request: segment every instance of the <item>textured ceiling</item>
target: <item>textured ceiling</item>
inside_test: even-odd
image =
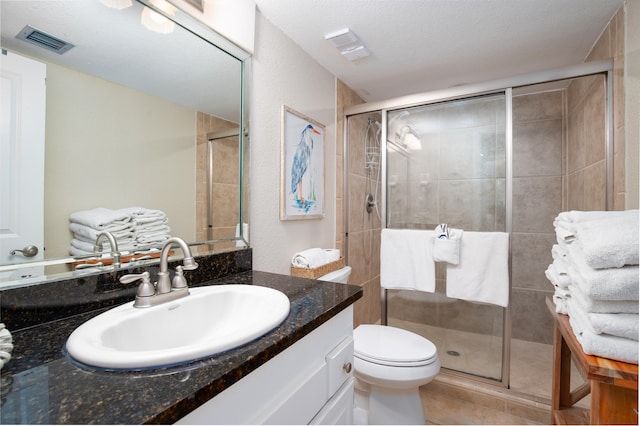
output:
[[[293,40],[315,60],[357,92],[367,101],[375,101],[469,83],[476,83],[582,63],[607,24],[624,0],[255,0],[261,14]],[[348,61],[324,39],[324,35],[349,27],[370,50],[372,56],[352,62]]]

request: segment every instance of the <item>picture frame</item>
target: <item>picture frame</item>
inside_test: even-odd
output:
[[[325,181],[324,158],[324,144],[325,126],[309,117],[296,111],[284,104],[282,108],[281,139],[281,168],[280,213],[280,220],[284,221],[289,220],[315,219],[324,218],[324,193]]]

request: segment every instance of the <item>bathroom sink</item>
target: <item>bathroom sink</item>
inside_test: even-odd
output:
[[[290,301],[286,295],[277,290],[260,286],[232,284],[190,288],[190,295],[177,300],[146,308],[134,308],[132,302],[116,307],[97,316],[86,322],[73,331],[66,344],[67,353],[75,360],[90,366],[111,369],[147,369],[175,365],[211,356],[240,346],[264,335],[282,323],[289,313]]]

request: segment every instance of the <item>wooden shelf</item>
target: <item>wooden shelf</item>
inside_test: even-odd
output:
[[[548,297],[546,302],[554,320],[554,358],[552,400],[552,423],[557,424],[638,424],[638,365],[585,354],[575,336],[567,316],[557,313],[553,301]],[[572,391],[570,387],[571,361],[572,357],[584,377],[589,381],[588,385]],[[591,393],[591,410],[585,410],[572,405]]]

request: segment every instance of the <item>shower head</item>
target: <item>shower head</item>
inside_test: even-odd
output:
[[[388,125],[389,126],[394,122],[399,119],[403,118],[409,115],[409,112],[405,110],[406,111],[402,111],[396,115],[395,115],[389,120]]]

